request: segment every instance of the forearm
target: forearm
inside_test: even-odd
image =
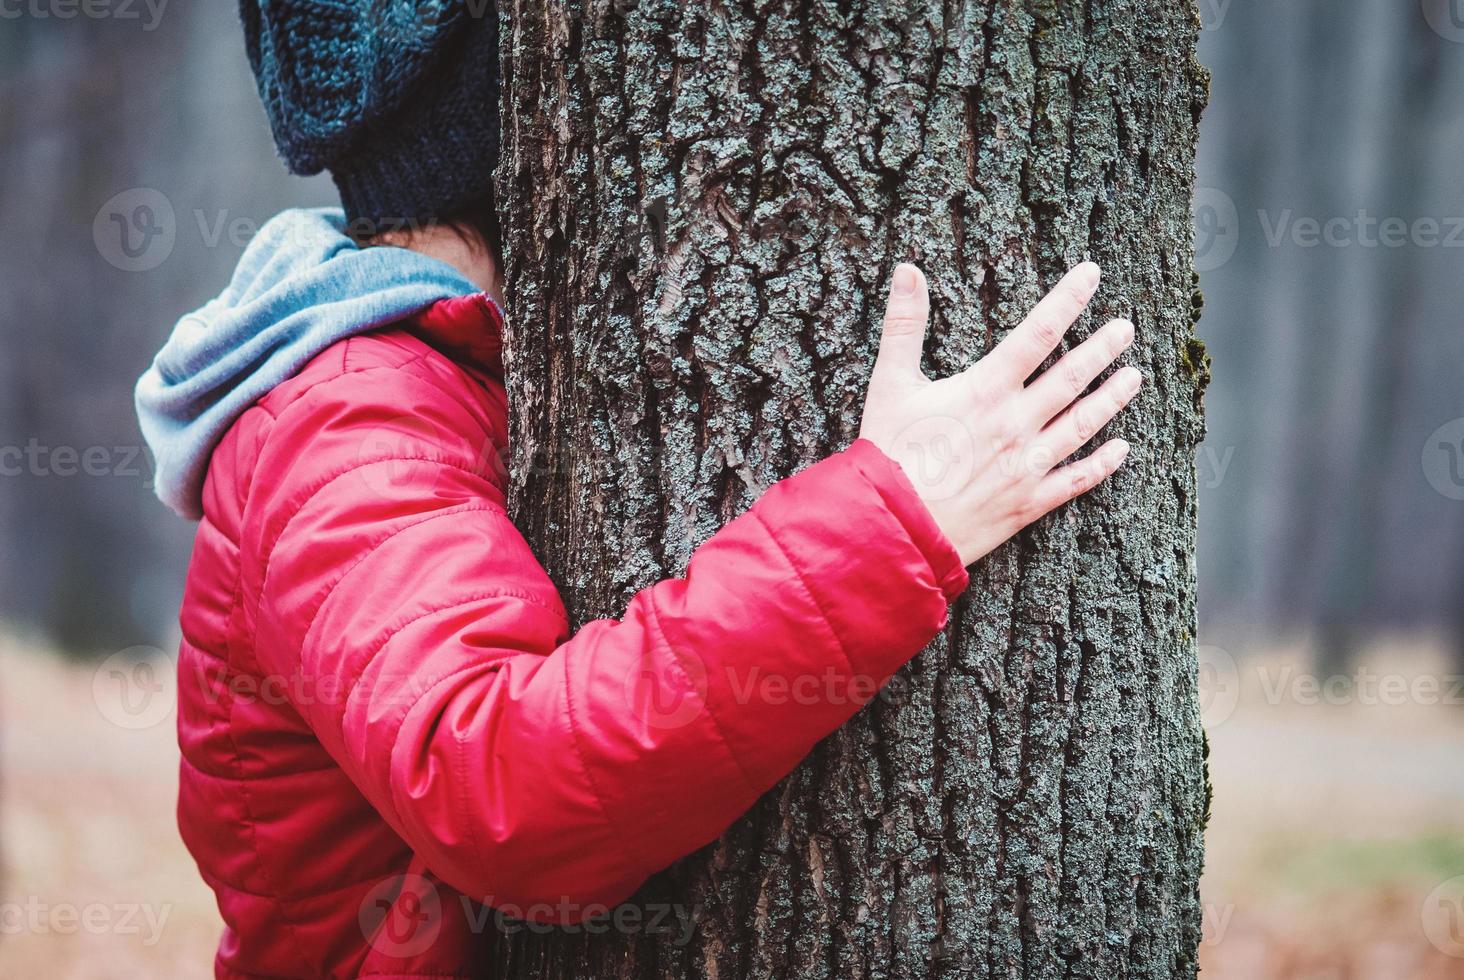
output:
[[[532,591],[495,577],[478,550],[435,556],[469,593],[393,633],[362,678],[371,685],[345,702],[340,718],[318,718],[321,729],[339,728],[347,767],[385,816],[443,878],[476,898],[555,918],[592,904],[619,901],[651,873],[711,840],[858,708],[944,625],[949,599],[965,585],[966,573],[895,465],[870,444],[862,443],[780,484],[696,551],[685,577],[659,582],[635,596],[621,619],[593,621],[563,642],[553,642],[554,615],[517,597]],[[392,564],[419,559],[400,554],[369,559]]]

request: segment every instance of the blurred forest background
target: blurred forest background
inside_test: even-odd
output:
[[[1200,471],[1201,678],[1216,794],[1206,889],[1206,975],[1249,977],[1464,977],[1464,521],[1464,0],[1199,0],[1203,60],[1213,73],[1195,205],[1197,255],[1207,307],[1199,329],[1215,362]],[[167,713],[141,719],[108,700],[105,663],[155,661],[163,678],[193,529],[157,504],[131,407],[131,387],[176,318],[218,292],[254,230],[282,207],[335,203],[329,180],[289,178],[276,158],[246,63],[233,3],[155,3],[99,3],[106,16],[59,16],[68,3],[8,6],[0,25],[0,660],[0,975],[201,975],[218,929],[210,900],[171,831],[174,757]],[[168,912],[158,935],[57,928],[54,908],[84,900]],[[53,914],[10,914],[38,904]]]

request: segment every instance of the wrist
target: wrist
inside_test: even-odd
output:
[[[965,589],[969,582],[966,564],[955,543],[944,529],[936,513],[922,497],[906,468],[873,441],[862,436],[846,450],[864,474],[880,491],[886,503],[928,561],[938,583],[948,599],[953,599]]]

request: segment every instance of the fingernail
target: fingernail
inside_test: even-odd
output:
[[[902,263],[896,267],[893,275],[892,290],[892,295],[899,297],[908,297],[915,294],[918,284],[918,273],[913,265]]]
[[[1126,347],[1133,342],[1135,334],[1135,329],[1133,323],[1127,320],[1121,319],[1117,321],[1117,328],[1121,343]]]
[[[1084,262],[1078,266],[1076,270],[1079,275],[1080,281],[1090,292],[1095,290],[1101,278],[1101,268],[1094,262]]]
[[[1143,378],[1142,373],[1137,369],[1128,367],[1125,371],[1125,377],[1123,381],[1123,386],[1129,394],[1137,391],[1141,385]]]
[[[1112,452],[1114,463],[1117,464],[1127,457],[1130,447],[1128,442],[1122,439],[1118,439],[1114,441]]]

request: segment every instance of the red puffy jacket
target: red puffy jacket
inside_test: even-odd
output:
[[[179,809],[181,833],[217,897],[226,927],[215,965],[218,977],[467,976],[483,971],[485,906],[519,918],[572,923],[625,899],[653,872],[715,838],[941,629],[967,573],[897,465],[864,441],[780,483],[697,550],[685,574],[638,593],[621,619],[591,622],[572,636],[555,588],[505,513],[506,406],[495,307],[479,296],[443,301],[402,326],[337,343],[240,417],[212,456],[181,618],[179,735],[183,752]]]

